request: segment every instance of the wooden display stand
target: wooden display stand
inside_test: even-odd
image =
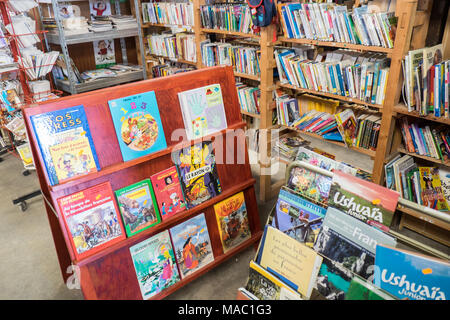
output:
[[[232,67],[214,67],[201,70],[139,82],[66,97],[24,109],[24,116],[41,188],[46,200],[45,205],[62,273],[65,280],[71,275],[65,272],[72,263],[78,271],[81,288],[86,299],[142,299],[129,248],[134,245],[160,232],[201,213],[205,214],[215,260],[210,264],[156,295],[151,299],[161,299],[223,262],[235,254],[258,242],[262,234],[252,176],[245,143],[244,122],[242,122]],[[149,229],[143,231],[80,261],[76,260],[56,202],[59,198],[106,181],[110,181],[113,191],[142,180],[173,165],[170,152],[197,142],[213,140],[213,144],[219,178],[222,188],[221,194],[189,210],[178,214]],[[44,170],[43,160],[40,154],[36,138],[31,125],[30,116],[83,104],[85,110],[101,168],[100,171],[57,185],[51,186]],[[107,101],[148,91],[155,91],[168,148],[130,161],[123,162]],[[177,93],[183,91],[216,83],[220,83],[227,119],[228,129],[203,138],[191,141],[187,140],[185,135],[175,140],[171,138],[175,130],[184,126]],[[241,191],[244,193],[252,237],[240,245],[224,254],[218,231],[213,205]]]

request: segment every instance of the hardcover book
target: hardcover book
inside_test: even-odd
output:
[[[345,300],[396,300],[396,298],[385,292],[379,288],[368,282],[356,276],[351,280],[346,296],[345,294]]]
[[[439,175],[439,169],[435,167],[419,167],[421,192],[421,196],[422,204],[427,207],[437,210],[444,211],[448,211],[449,207],[443,193],[441,182]]]
[[[227,124],[222,94],[220,84],[214,84],[178,93],[182,114],[187,136],[191,140],[211,134],[227,128]]]
[[[355,115],[351,109],[347,109],[342,112],[335,114],[336,121],[338,125],[338,129],[344,141],[347,146],[351,146],[355,143],[357,133],[356,129],[357,127]]]
[[[208,264],[214,261],[214,257],[204,213],[202,213],[171,228],[170,232],[176,257],[178,264],[181,278],[183,278],[194,273]]]
[[[130,237],[159,223],[161,219],[156,204],[154,193],[149,178],[141,181],[115,191],[115,193],[122,217],[127,236]]]
[[[163,128],[154,91],[151,91],[108,101],[109,106],[121,152],[124,161],[128,161],[166,148],[167,146]]]
[[[100,167],[84,109],[82,105],[73,107],[31,116],[30,118],[32,125],[46,169],[50,185],[54,185],[79,176],[98,171]]]
[[[130,251],[137,278],[143,299],[148,299],[179,281],[180,279],[170,238],[169,231],[165,230],[131,247]]]
[[[327,258],[328,257],[324,257],[321,265],[319,271],[315,284],[315,288],[325,299],[330,300],[344,300],[349,289],[351,281],[356,276],[350,271],[346,268],[340,264]]]
[[[214,205],[214,209],[224,253],[237,246],[250,238],[251,234],[248,219],[247,211],[243,192],[240,192]]]
[[[109,182],[106,182],[66,196],[62,197],[57,200],[63,222],[69,236],[72,248],[77,260],[83,259],[105,248],[126,238],[123,227]]]
[[[424,255],[410,251],[398,249],[383,245],[378,245],[376,251],[374,285],[401,299],[406,298],[413,300],[447,300],[450,294],[450,284],[449,280],[450,274],[450,264],[446,261]]]
[[[192,146],[181,149],[172,153],[174,162],[176,165],[181,185],[187,206],[188,210],[212,198],[221,193],[222,189],[220,184],[213,152],[213,144],[209,141],[198,143]]]
[[[182,191],[177,170],[175,166],[169,168],[151,176],[151,180],[159,210],[163,221],[179,212],[186,210],[186,205]]]

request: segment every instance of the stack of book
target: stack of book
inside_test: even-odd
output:
[[[257,114],[261,113],[260,112],[259,106],[260,88],[248,86],[238,81],[236,84],[240,106],[242,111]]]
[[[247,4],[233,3],[228,4],[220,4],[204,5],[200,6],[202,26],[209,29],[217,29],[237,32],[246,33],[253,33],[253,23],[251,17],[250,9]]]
[[[439,117],[450,118],[449,101],[450,60],[443,61],[443,48],[441,43],[435,46],[423,48],[411,51],[410,50],[402,62],[404,79],[404,94],[408,111],[416,111],[422,115],[426,115],[430,114]]]
[[[284,3],[278,5],[284,34],[286,38],[299,39],[306,39],[326,41],[342,42],[361,45],[374,46],[378,46],[388,48],[393,48],[397,19],[393,12],[369,12],[369,7],[364,5],[353,9],[353,12],[349,12],[346,5],[338,5],[327,3]]]
[[[184,72],[195,70],[193,67],[189,66],[182,67],[172,66],[168,64],[165,64],[161,65],[157,65],[152,67],[152,74],[154,78],[166,76],[179,73]]]
[[[325,57],[320,54],[313,60],[307,59],[298,55],[294,49],[281,49],[275,51],[275,56],[280,82],[289,84],[296,87],[321,92],[329,93],[357,99],[373,104],[382,105],[384,101],[389,70],[389,59],[381,54],[365,53],[363,54],[347,50],[338,50],[326,53]]]
[[[290,136],[286,135],[288,136],[283,136],[278,139],[273,143],[272,150],[272,155],[277,156],[284,160],[289,161],[294,161],[298,153],[300,147],[308,145],[310,142],[298,136]]]
[[[167,57],[172,59],[176,59],[180,58],[187,61],[196,62],[196,56],[195,35],[187,33],[179,33],[175,34],[167,33],[159,34],[148,35],[147,38],[149,49],[149,53],[154,55]]]
[[[113,26],[112,22],[108,16],[95,16],[93,20],[88,21],[89,26],[89,30],[92,32],[104,32],[113,30]]]
[[[420,127],[417,123],[414,122],[410,123],[407,117],[403,117],[400,121],[401,126],[400,126],[404,144],[407,151],[413,153],[434,158],[445,162],[449,162],[450,156],[450,130],[448,126],[436,126],[424,125]]]
[[[109,18],[112,22],[114,29],[118,30],[133,29],[137,28],[138,27],[136,18],[130,15],[114,15]]]
[[[142,3],[143,23],[164,24],[171,25],[194,26],[194,17],[193,10],[194,6],[192,2],[185,2],[181,3],[171,2],[152,2],[148,3]]]

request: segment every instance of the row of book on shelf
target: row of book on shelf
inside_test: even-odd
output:
[[[152,66],[151,69],[151,73],[153,77],[153,78],[162,77],[166,76],[190,71],[195,70],[193,66],[191,66],[184,64],[178,65],[181,63],[174,63],[170,62],[168,63],[160,63]]]
[[[450,96],[449,88],[450,76],[450,60],[443,60],[443,48],[441,43],[432,47],[427,47],[410,51],[408,53],[402,61],[404,80],[404,91],[405,103],[409,111],[415,111],[422,115],[426,115],[430,114],[436,117],[450,118],[449,104]]]
[[[247,4],[237,3],[222,3],[220,4],[201,5],[200,10],[202,26],[208,29],[215,29],[245,33],[253,33],[253,25],[251,13],[249,6]]]
[[[330,3],[279,3],[278,8],[284,34],[286,38],[295,39],[306,39],[339,42],[370,46],[377,46],[387,48],[393,48],[397,23],[397,18],[393,12],[371,12],[369,6],[365,5],[354,8],[350,13],[346,5],[338,5]]]
[[[258,87],[249,86],[241,82],[236,82],[236,86],[238,95],[239,103],[242,111],[255,114],[259,114],[260,112],[259,100],[261,91]]]
[[[162,24],[171,25],[194,26],[194,6],[192,2],[142,2],[142,8],[143,22],[145,23]]]
[[[450,285],[447,280],[450,264],[446,261],[418,253],[410,249],[406,250],[399,248],[397,239],[389,233],[400,193],[356,177],[351,171],[343,172],[335,163],[340,163],[300,146],[298,159],[321,168],[328,167],[333,170],[332,176],[326,176],[300,166],[291,167],[286,185],[281,188],[276,205],[269,216],[256,256],[250,263],[249,274],[245,287],[240,288],[238,296],[242,299],[269,300],[301,300],[323,298],[330,300],[395,300],[399,299],[422,300],[446,300],[450,292]]]
[[[280,81],[283,84],[288,84],[299,88],[328,93],[361,100],[365,102],[379,105],[383,104],[386,92],[387,82],[389,71],[389,60],[384,54],[368,52],[369,53],[360,53],[345,49],[340,49],[317,54],[314,58],[311,52],[312,48],[307,45],[289,49],[279,49],[275,50],[275,58]]]
[[[147,36],[147,41],[150,54],[160,56],[166,57],[172,59],[181,59],[192,62],[196,62],[196,52],[195,35],[187,33],[178,33],[174,34],[170,33],[163,33],[161,34],[153,34]]]

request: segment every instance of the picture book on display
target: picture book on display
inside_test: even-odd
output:
[[[224,253],[237,246],[249,239],[250,239],[251,235],[244,195],[242,191],[214,205],[214,209]]]
[[[307,198],[320,203],[327,204],[331,185],[331,181],[330,177],[323,175],[302,167],[293,167],[288,178],[287,187],[299,193]]]
[[[353,146],[357,133],[356,131],[357,127],[355,115],[351,109],[347,109],[342,112],[335,115],[336,120],[338,129],[344,141],[347,146]]]
[[[363,222],[341,211],[329,206],[326,213],[321,229],[314,244],[314,250],[324,256],[340,264],[354,273],[359,275],[366,280],[373,277],[373,269],[375,257],[375,252],[377,244],[384,244],[396,246],[396,240],[382,231]]]
[[[323,169],[331,171],[335,169],[355,176],[358,170],[349,166],[341,162],[332,159],[328,157],[308,149],[304,147],[300,147],[297,154],[296,159],[297,160],[306,162]]]
[[[62,218],[69,237],[77,260],[82,259],[126,238],[125,232],[120,218],[117,206],[114,200],[114,195],[109,182],[106,182],[66,196],[62,197],[57,200]]]
[[[171,228],[170,233],[172,239],[174,250],[178,264],[181,278],[183,278],[194,273],[208,264],[214,261],[214,257],[211,245],[211,241],[209,235],[204,213],[202,213]]]
[[[176,165],[187,208],[190,209],[216,196],[221,193],[222,189],[220,184],[213,152],[213,146],[211,141],[204,141],[179,150],[172,153],[173,161]]]
[[[154,91],[151,91],[108,101],[109,106],[120,148],[124,162],[167,148],[167,146],[163,128]]]
[[[169,231],[165,230],[131,247],[130,252],[142,296],[144,300],[148,299],[167,288],[171,286],[180,280],[179,274],[170,238]]]
[[[178,93],[182,114],[187,136],[191,140],[211,134],[227,128],[227,124],[222,94],[220,84],[214,84]]]
[[[339,171],[335,171],[333,177],[332,183],[329,195],[329,205],[334,207],[344,212],[349,215],[354,217],[369,225],[375,226],[383,230],[389,230],[399,197],[399,193],[368,181],[357,178]]]
[[[320,267],[314,287],[325,299],[330,300],[345,300],[347,294],[352,280],[356,275],[339,263],[327,258],[328,257],[322,257],[323,259],[322,263]]]
[[[122,216],[124,227],[128,237],[132,236],[159,223],[161,219],[159,213],[154,196],[153,190],[149,178],[141,181],[115,191],[119,208]]]
[[[447,300],[450,294],[450,266],[449,262],[410,251],[395,248],[383,245],[378,245],[376,251],[374,285],[401,299],[406,298],[413,300]]]
[[[449,205],[445,199],[439,174],[439,169],[435,167],[418,167],[419,171],[420,179],[421,195],[422,205],[436,210],[445,211],[449,211]]]
[[[355,276],[350,283],[347,293],[344,300],[396,300],[396,298],[373,285],[373,284],[366,281],[362,279],[357,276]]]
[[[179,212],[186,210],[186,205],[182,191],[177,170],[175,166],[169,168],[151,176],[151,180],[159,210],[163,221]]]
[[[55,185],[76,177],[100,170],[100,167],[84,108],[81,104],[80,106],[73,107],[31,116],[30,118],[32,125],[46,169],[50,185]]]

